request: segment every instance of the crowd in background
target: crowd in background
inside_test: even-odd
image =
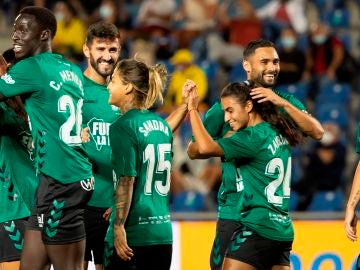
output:
[[[54,11],[58,22],[58,30],[53,42],[54,51],[62,54],[85,69],[85,62],[82,51],[87,26],[101,19],[115,24],[121,30],[121,58],[137,56],[149,64],[162,61],[171,73],[164,105],[154,108],[165,117],[181,100],[181,87],[187,78],[196,82],[202,103],[200,108],[203,113],[218,99],[220,90],[229,82],[246,80],[246,75],[242,67],[243,47],[251,40],[259,38],[269,39],[277,45],[281,66],[277,89],[292,93],[307,105],[310,112],[325,126],[324,138],[319,142],[308,142],[305,147],[293,149],[293,195],[291,210],[343,210],[345,196],[358,158],[354,156],[353,148],[356,131],[356,124],[360,119],[359,93],[360,89],[359,65],[360,61],[360,0],[270,0],[75,0],[67,1],[25,0],[21,1],[1,0],[2,17],[10,28],[15,15],[23,6],[30,5],[44,6]],[[216,209],[216,195],[221,179],[221,165],[219,159],[199,160],[188,160],[186,152],[186,146],[191,137],[191,128],[187,121],[174,136],[174,159],[172,175],[172,207],[174,211],[211,211]]]

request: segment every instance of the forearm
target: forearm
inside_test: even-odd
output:
[[[316,140],[321,140],[324,133],[324,130],[319,121],[317,120],[309,114],[305,112],[300,110],[287,101],[285,101],[283,107],[284,109],[303,132],[309,136]]]
[[[351,190],[347,204],[346,208],[348,209],[346,210],[355,210],[356,207],[360,199],[360,163],[358,163],[357,168],[355,172],[352,185]]]
[[[219,145],[215,142],[207,132],[202,122],[198,112],[194,109],[189,112],[190,116],[190,120],[193,134],[195,138],[195,140],[197,144],[197,150],[199,155],[219,156],[223,156],[223,152]]]
[[[188,146],[187,153],[190,159],[206,159],[211,157],[211,155],[201,154],[200,154],[197,142],[190,142]]]
[[[115,221],[115,225],[123,226],[125,224],[129,211],[131,204],[133,191],[134,177],[120,177],[116,190],[115,207],[116,205]]]
[[[166,121],[169,125],[173,132],[178,128],[185,117],[187,113],[187,104],[182,104],[165,119]]]

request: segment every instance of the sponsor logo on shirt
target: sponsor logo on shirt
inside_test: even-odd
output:
[[[85,180],[83,180],[80,182],[81,186],[85,191],[89,191],[94,190],[94,183],[95,185],[94,181],[95,182],[93,177],[90,178]]]
[[[40,214],[40,216],[38,213],[37,217],[38,221],[38,227],[41,228],[43,227],[44,223],[44,214]]]
[[[1,79],[5,81],[5,83],[10,84],[15,84],[15,80],[10,76],[12,75],[10,75],[6,73],[6,75],[5,73],[2,77],[1,75]]]
[[[102,148],[102,146],[108,146],[110,145],[109,140],[109,131],[110,123],[105,122],[103,119],[99,119],[94,117],[88,122],[87,126],[88,126],[90,130],[90,134],[96,146],[96,148],[99,152]]]

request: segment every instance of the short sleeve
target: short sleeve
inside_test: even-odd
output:
[[[243,158],[251,158],[256,157],[259,151],[260,147],[260,141],[254,133],[252,128],[248,129],[241,130],[235,133],[231,136],[226,138],[219,139],[218,142],[224,153],[224,156],[227,160]]]
[[[125,176],[136,177],[137,175],[136,165],[137,161],[136,150],[137,146],[133,135],[127,130],[122,126],[113,124],[110,127],[109,133],[111,150],[112,152],[112,162],[113,168],[118,178],[121,176]]]
[[[279,96],[284,99],[288,101],[290,103],[297,108],[302,111],[307,112],[307,110],[304,104],[298,99],[294,96],[294,95],[282,92],[274,89],[273,91]]]
[[[8,71],[1,77],[0,82],[0,94],[6,97],[10,97],[27,93],[35,92],[42,88],[41,76],[41,71],[36,61],[32,59],[25,59],[21,61],[10,67]]]
[[[224,113],[219,102],[216,102],[207,112],[205,115],[203,122],[205,128],[211,137],[215,139],[220,138],[224,135],[222,133],[223,127],[226,123],[224,121]]]

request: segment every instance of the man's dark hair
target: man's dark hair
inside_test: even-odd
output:
[[[255,50],[259,48],[267,47],[271,47],[275,48],[275,47],[274,43],[268,40],[261,39],[257,39],[250,42],[248,44],[245,48],[243,53],[243,57],[245,60],[253,54],[254,54]]]
[[[32,15],[34,16],[36,21],[39,25],[42,31],[43,30],[50,30],[51,34],[51,39],[53,39],[56,33],[57,29],[57,24],[56,19],[54,15],[49,9],[42,7],[32,6],[28,6],[20,10],[20,14],[27,14]]]
[[[92,42],[94,38],[107,39],[114,40],[117,38],[121,39],[120,38],[120,34],[117,27],[113,24],[103,21],[99,21],[89,26],[87,31],[86,38],[86,44],[89,46]]]

